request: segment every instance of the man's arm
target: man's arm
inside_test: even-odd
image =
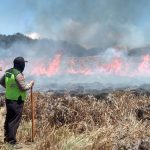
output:
[[[4,87],[5,89],[5,74],[0,80],[0,85]]]
[[[23,74],[20,73],[20,75],[19,73],[16,77],[16,81],[20,89],[20,90],[25,91],[29,90],[33,85],[35,83],[32,81],[28,84],[25,83],[25,79]]]

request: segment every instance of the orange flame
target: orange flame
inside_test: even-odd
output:
[[[106,71],[104,72],[116,74],[120,74],[122,70],[123,61],[119,58],[114,58],[111,62],[107,64],[104,64],[100,67],[104,68],[102,69]]]
[[[150,76],[150,54],[147,54],[140,58],[135,62],[133,62],[135,61],[130,59],[128,62],[125,60],[128,60],[121,57],[115,57],[111,59],[112,60],[106,62],[102,56],[98,56],[94,57],[93,56],[89,57],[81,57],[77,58],[77,57],[72,58],[62,59],[63,55],[59,53],[54,56],[47,64],[43,63],[46,61],[43,61],[39,62],[39,60],[34,60],[37,62],[34,64],[34,68],[27,69],[31,74],[32,75],[40,76],[42,75],[50,77],[58,74],[62,75],[65,74],[84,75],[86,76],[103,74],[106,75],[113,75],[130,77],[143,76]],[[8,64],[10,64],[11,63],[7,61],[9,60],[0,60],[0,65],[3,69],[4,70],[8,68]],[[62,68],[62,64],[66,64],[63,66]],[[140,60],[139,64],[137,61],[139,61]]]
[[[52,76],[58,73],[60,69],[61,59],[62,55],[61,57],[61,54],[57,54],[51,61],[48,65],[48,67],[45,67],[44,64],[39,64],[38,67],[35,67],[32,72],[32,74],[38,75],[36,76],[43,75]]]
[[[138,72],[139,70],[140,74],[145,74],[145,73],[149,75],[150,75],[150,55],[146,54],[148,55],[146,55],[142,58],[142,62],[140,63],[138,67]]]

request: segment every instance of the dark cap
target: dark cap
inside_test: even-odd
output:
[[[22,57],[16,57],[14,60],[14,64],[17,64],[23,62],[25,63],[29,61],[24,60],[24,58]]]

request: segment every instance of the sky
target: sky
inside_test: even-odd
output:
[[[13,34],[19,32],[24,34],[33,35],[33,32],[35,37],[47,38],[55,40],[63,40],[68,41],[73,43],[77,43],[88,48],[95,47],[108,47],[112,45],[117,45],[121,44],[123,46],[136,47],[150,43],[149,37],[150,29],[150,21],[149,17],[150,11],[150,0],[20,0],[22,1],[14,0],[0,0],[0,22],[0,34]]]

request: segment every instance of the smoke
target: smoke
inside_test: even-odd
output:
[[[40,39],[40,35],[39,34],[35,32],[31,32],[31,33],[26,34],[26,36],[32,39]]]
[[[43,37],[55,40],[62,40],[67,41],[73,43],[79,44],[88,48],[97,47],[104,48],[118,45],[125,46],[129,48],[139,47],[140,46],[144,46],[150,42],[148,33],[150,33],[149,23],[148,22],[148,18],[149,6],[150,2],[147,0],[139,1],[141,0],[131,0],[133,1],[128,0],[124,1],[116,0],[93,0],[95,1],[87,0],[75,0],[77,1],[69,0],[63,0],[41,1],[40,0],[36,1],[32,1],[28,0],[26,3],[26,7],[31,6],[33,10],[35,15],[34,20],[34,27],[31,27],[31,30],[37,31]]]
[[[70,83],[86,83],[99,82],[105,84],[129,84],[127,85],[148,83],[150,72],[148,71],[150,67],[150,60],[149,47],[150,39],[149,35],[150,31],[148,19],[150,1],[146,0],[141,1],[139,0],[92,0],[53,0],[49,1],[43,0],[44,1],[36,0],[25,0],[22,6],[23,10],[29,9],[32,16],[31,22],[26,27],[25,35],[32,38],[27,43],[25,39],[21,41],[18,40],[13,42],[9,48],[0,48],[0,64],[5,70],[11,66],[14,58],[18,56],[22,56],[30,62],[26,66],[25,74],[29,75],[28,79],[32,79],[36,80],[37,86],[43,87],[47,85],[48,87],[52,83],[57,83],[61,84]],[[142,47],[146,47],[142,49],[138,49],[138,47]]]
[[[20,41],[15,41],[9,48],[5,49],[0,48],[1,52],[0,58],[1,58],[0,64],[4,70],[13,66],[12,62],[14,58],[18,56],[22,56],[30,62],[26,64],[25,74],[27,74],[29,79],[33,79],[37,81],[37,86],[42,86],[43,87],[48,86],[52,83],[62,84],[71,83],[88,83],[99,82],[105,84],[128,84],[132,85],[134,83],[138,84],[142,84],[149,79],[150,71],[149,73],[150,63],[150,55],[147,49],[143,54],[138,56],[134,55],[130,56],[129,53],[130,51],[125,48],[115,47],[107,48],[104,50],[99,49],[95,51],[95,56],[89,52],[93,49],[87,49],[83,48],[79,45],[70,44],[65,42],[58,41],[54,41],[45,39],[34,40],[30,39],[27,43],[26,40]],[[74,54],[74,50],[76,51],[78,48],[78,52]],[[137,51],[135,49],[131,51]],[[82,51],[82,56],[80,52],[80,51]],[[22,38],[24,37],[22,34]]]

